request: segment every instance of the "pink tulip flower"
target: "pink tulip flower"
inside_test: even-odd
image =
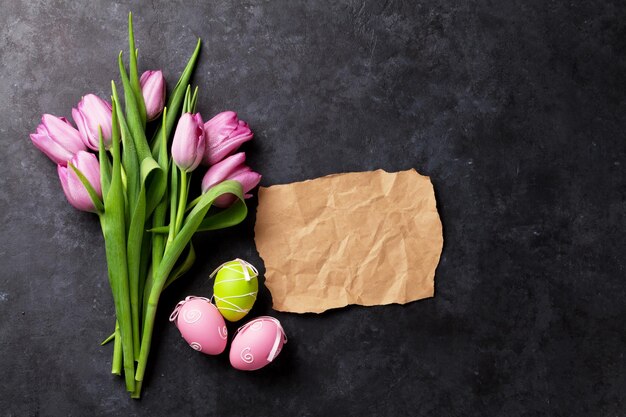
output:
[[[99,150],[99,141],[98,126],[101,126],[105,148],[109,148],[111,144],[112,128],[112,109],[109,103],[92,94],[88,94],[81,99],[76,108],[72,108],[72,116],[82,136],[83,141],[87,147],[93,150]]]
[[[48,114],[43,114],[41,123],[37,128],[37,132],[29,135],[34,145],[56,163],[63,166],[67,166],[67,161],[71,159],[76,153],[87,149],[84,144],[80,132],[64,117],[58,117]]]
[[[234,180],[239,182],[242,186],[245,198],[249,198],[253,196],[247,193],[259,184],[261,179],[261,175],[251,170],[245,163],[245,152],[240,152],[225,159],[210,167],[206,173],[202,182],[202,192],[205,193],[212,187],[226,180]],[[232,205],[236,198],[234,195],[224,195],[217,198],[214,203],[215,206],[224,208]]]
[[[204,124],[205,138],[207,143],[203,162],[206,165],[212,165],[217,163],[238,149],[241,144],[252,139],[253,134],[245,121],[238,120],[237,113],[230,111],[226,111],[218,114]]]
[[[159,117],[163,110],[165,104],[166,88],[165,80],[162,71],[154,71],[150,70],[143,73],[140,78],[140,84],[144,101],[145,103],[147,120],[152,121]]]
[[[171,152],[173,160],[180,169],[186,172],[191,172],[200,164],[205,150],[205,141],[203,131],[203,122],[200,114],[185,113],[180,117],[173,139]]]
[[[96,209],[86,189],[72,168],[68,166],[58,165],[57,169],[64,193],[70,204],[79,210],[90,212],[96,212]],[[79,151],[69,162],[73,165],[85,176],[100,198],[102,198],[102,192],[100,178],[100,169],[98,160],[94,154],[84,151]]]

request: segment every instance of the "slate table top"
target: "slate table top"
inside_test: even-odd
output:
[[[0,215],[2,219],[0,253],[0,416],[196,416],[487,416],[626,416],[626,291],[624,266],[626,213],[626,5],[622,2],[582,1],[331,1],[91,2],[3,0],[0,13],[1,103]],[[121,379],[110,375],[111,346],[98,346],[113,328],[113,308],[106,276],[104,252],[97,219],[68,206],[52,163],[32,146],[28,137],[44,112],[66,116],[84,93],[92,92],[108,98],[110,79],[117,79],[116,54],[126,47],[126,17],[133,10],[141,69],[162,68],[172,87],[198,36],[205,42],[193,82],[200,87],[199,111],[208,116],[227,109],[236,110],[255,132],[255,142],[245,145],[250,165],[263,174],[262,186],[292,182],[340,172],[415,169],[433,179],[446,242],[436,277],[436,297],[402,306],[349,307],[317,315],[276,314],[291,338],[278,360],[263,371],[243,374],[230,368],[226,357],[203,357],[187,347],[166,317],[177,301],[189,294],[210,294],[209,272],[224,260],[241,257],[264,269],[253,242],[255,199],[250,200],[251,215],[240,227],[196,238],[200,256],[192,271],[163,295],[143,399],[129,400]],[[270,293],[264,288],[252,315],[272,314]]]

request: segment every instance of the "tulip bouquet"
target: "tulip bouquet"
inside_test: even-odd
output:
[[[127,389],[133,398],[139,398],[146,368],[159,298],[164,289],[188,270],[195,261],[195,252],[191,239],[196,232],[225,228],[241,222],[247,214],[245,199],[260,180],[260,175],[245,165],[245,152],[234,153],[243,143],[252,139],[253,134],[246,123],[238,119],[235,112],[220,113],[205,123],[196,109],[198,88],[191,92],[190,78],[200,51],[200,40],[166,103],[166,86],[162,71],[146,71],[139,77],[131,14],[129,17],[129,66],[127,72],[121,51],[118,59],[124,102],[112,80],[111,104],[92,94],[85,95],[71,113],[77,129],[65,118],[44,114],[36,132],[30,135],[33,144],[55,162],[63,190],[70,204],[80,210],[95,213],[99,216],[105,243],[109,279],[116,313],[115,331],[104,343],[113,340],[112,373],[124,376]],[[202,181],[201,192],[195,199],[191,199],[190,184],[191,175],[201,164],[209,166]]]

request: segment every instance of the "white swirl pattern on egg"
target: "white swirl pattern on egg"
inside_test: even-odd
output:
[[[202,314],[199,310],[195,309],[192,309],[184,311],[183,316],[183,320],[188,323],[191,324],[196,322],[201,318]]]
[[[256,331],[260,331],[262,329],[263,325],[263,321],[259,320],[258,320],[250,326],[250,330]]]
[[[227,327],[225,326],[221,327],[218,327],[218,332],[221,338],[225,340],[227,339]]]
[[[244,362],[249,364],[253,362],[254,360],[254,358],[252,354],[250,353],[251,349],[250,347],[247,347],[243,349],[240,354],[240,357]]]
[[[200,343],[196,342],[192,342],[191,344],[190,342],[190,347],[197,351],[201,351],[202,349],[202,347]]]

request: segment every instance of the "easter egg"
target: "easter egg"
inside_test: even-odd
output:
[[[170,321],[174,322],[178,328],[183,338],[193,349],[209,355],[216,355],[222,353],[226,347],[227,339],[227,329],[223,318],[215,306],[207,298],[190,296],[178,303],[170,317]]]
[[[258,272],[255,267],[243,260],[239,259],[222,264],[212,275],[216,274],[214,285],[214,298],[216,306],[225,319],[232,322],[242,319],[250,310],[254,304],[258,291]]]
[[[265,316],[261,316],[251,321],[238,329],[231,344],[229,357],[231,365],[238,370],[252,371],[262,368],[273,361],[281,351],[283,346],[288,341],[285,333],[279,321],[273,317]]]

